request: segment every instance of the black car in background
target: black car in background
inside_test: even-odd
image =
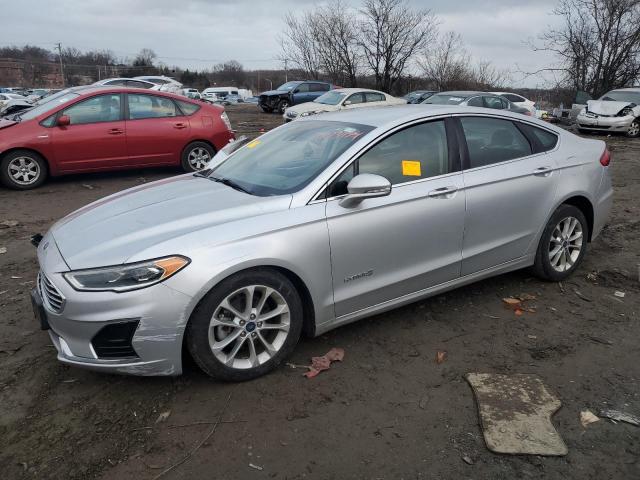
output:
[[[421,103],[425,100],[438,92],[434,91],[424,90],[418,90],[407,93],[403,98],[407,101],[408,104],[417,104]]]
[[[281,114],[290,106],[313,101],[320,96],[330,90],[337,88],[330,83],[319,81],[289,81],[274,90],[263,92],[259,95],[258,104],[264,112],[270,113],[276,111]]]

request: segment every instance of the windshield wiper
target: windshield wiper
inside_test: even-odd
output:
[[[216,182],[221,183],[234,189],[248,194],[253,195],[250,191],[245,188],[241,186],[236,182],[235,181],[228,178],[214,177],[208,177],[212,180]]]

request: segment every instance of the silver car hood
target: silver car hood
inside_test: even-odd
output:
[[[596,114],[603,115],[616,115],[624,108],[632,104],[631,102],[617,101],[587,100],[588,111]]]
[[[155,245],[202,229],[241,219],[290,208],[291,196],[263,197],[249,195],[208,179],[189,175],[183,175],[137,187],[106,197],[78,210],[63,218],[51,228],[51,233],[65,261],[71,269],[78,269],[120,264],[125,262],[134,255]]]

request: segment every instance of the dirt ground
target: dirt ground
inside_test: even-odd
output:
[[[162,477],[168,479],[523,479],[640,479],[640,427],[603,420],[583,428],[579,420],[580,410],[611,407],[640,415],[640,280],[640,141],[617,137],[603,137],[614,154],[611,167],[616,199],[608,227],[590,247],[580,270],[565,284],[543,283],[523,271],[496,277],[302,341],[290,362],[301,365],[335,347],[345,348],[345,360],[311,381],[301,376],[302,370],[284,366],[264,378],[241,384],[215,383],[192,365],[178,378],[142,378],[106,375],[63,366],[56,361],[53,345],[33,318],[28,293],[38,272],[35,251],[28,238],[80,206],[118,190],[179,173],[170,169],[73,176],[54,180],[31,192],[0,191],[0,220],[18,220],[18,226],[0,227],[0,246],[8,249],[0,258],[0,461],[2,478],[101,479],[123,478],[154,479],[193,450],[192,456]],[[564,403],[553,419],[570,452],[563,458],[493,455],[484,445],[472,391],[462,376],[469,372],[535,373]],[[280,123],[280,116],[263,114],[253,105],[227,107],[234,127],[253,136]],[[536,311],[519,317],[504,308],[501,298],[522,293],[538,296],[530,304]],[[448,352],[444,364],[434,362],[436,351]],[[157,422],[160,414],[171,412],[166,420]],[[614,296],[615,291],[625,292],[624,299]]]

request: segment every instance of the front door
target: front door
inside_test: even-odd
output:
[[[535,148],[513,121],[479,116],[475,117],[464,117],[460,119],[468,150],[468,163],[465,167],[464,180],[467,196],[467,207],[463,248],[462,276],[505,263],[522,257],[529,249],[541,227],[545,225],[554,203],[558,177],[552,156],[544,153],[534,153]]]
[[[122,115],[121,94],[107,94],[95,96],[71,105],[59,114],[69,116],[70,126],[54,126],[51,130],[52,144],[56,161],[61,171],[67,172],[116,168],[126,164],[127,159],[126,142],[126,127]]]
[[[437,120],[408,127],[383,139],[348,167],[329,187],[326,214],[330,239],[335,308],[338,317],[452,280],[459,276],[464,222],[465,198],[461,174],[450,160],[444,120]],[[359,173],[374,173],[388,178],[393,185],[391,194],[386,197],[366,199],[355,207],[346,208],[339,205],[349,180]]]
[[[171,98],[150,94],[127,94],[127,148],[130,165],[137,166],[179,164],[182,151],[188,142],[190,131],[190,126],[188,117],[182,115],[175,102]]]

